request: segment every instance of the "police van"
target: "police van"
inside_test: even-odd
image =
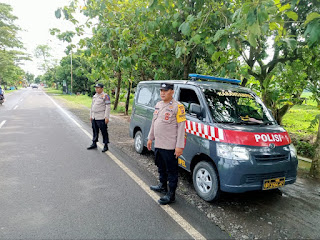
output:
[[[194,187],[201,198],[207,201],[217,200],[221,191],[226,192],[238,193],[255,190],[266,190],[279,188],[285,185],[296,182],[298,160],[295,147],[291,144],[291,140],[286,130],[277,124],[271,113],[258,96],[251,90],[240,86],[240,80],[221,78],[196,74],[190,74],[191,80],[143,81],[138,84],[133,104],[130,125],[130,135],[134,140],[134,149],[141,154],[145,149],[156,103],[161,100],[160,95],[160,83],[166,82],[174,84],[174,98],[185,106],[186,114],[185,133],[185,147],[182,155],[178,160],[179,166],[191,173]]]

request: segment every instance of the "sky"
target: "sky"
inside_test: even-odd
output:
[[[0,0],[1,3],[5,3],[11,5],[13,9],[12,14],[19,18],[14,22],[24,31],[20,31],[18,36],[23,43],[26,50],[32,57],[34,61],[27,61],[21,66],[25,71],[33,74],[37,76],[44,73],[38,69],[40,63],[42,62],[34,57],[34,50],[39,45],[47,45],[52,48],[51,53],[53,55],[53,59],[59,60],[66,55],[64,51],[67,44],[57,39],[57,37],[50,34],[49,29],[52,28],[57,28],[62,30],[62,31],[74,29],[72,24],[65,20],[55,18],[55,12],[58,8],[69,4],[70,0]]]

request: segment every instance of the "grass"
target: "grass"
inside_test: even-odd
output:
[[[311,121],[315,119],[316,115],[320,114],[320,109],[316,107],[318,106],[317,105],[316,101],[310,100],[310,98],[312,94],[309,92],[305,92],[307,93],[303,93],[302,97],[308,98],[307,103],[308,104],[297,105],[293,106],[284,117],[282,123],[283,125],[289,133],[293,133],[301,137],[308,135],[316,135],[317,131],[317,126],[310,128],[310,125]]]
[[[89,108],[91,107],[92,99],[92,98],[86,95],[74,95],[76,94],[71,95],[67,94],[63,94],[62,90],[57,90],[52,88],[48,88],[44,90],[49,94],[55,95],[56,98],[64,99],[75,104],[81,105],[85,106]],[[125,111],[125,99],[120,99],[117,110],[111,110],[111,113],[115,114],[118,113],[124,113]],[[133,99],[130,99],[129,110],[129,115],[131,114]],[[113,109],[113,105],[112,103],[111,109]],[[114,99],[110,99],[113,100],[114,102]]]
[[[298,163],[298,168],[306,171],[310,171],[311,165],[311,163],[301,160],[299,160]]]

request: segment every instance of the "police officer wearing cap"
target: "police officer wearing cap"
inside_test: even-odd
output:
[[[101,132],[103,137],[104,148],[103,148],[102,152],[104,152],[108,151],[109,136],[108,135],[107,125],[109,121],[110,115],[110,104],[111,106],[110,98],[108,94],[104,93],[103,89],[104,85],[100,83],[96,83],[95,88],[96,94],[93,96],[92,103],[90,111],[90,120],[92,124],[93,134],[92,145],[91,145],[87,148],[88,150],[97,148],[97,144],[99,135],[99,128]]]
[[[167,83],[160,83],[160,96],[162,100],[156,104],[151,127],[148,137],[147,147],[150,151],[153,140],[155,141],[154,145],[155,149],[155,162],[158,167],[159,177],[159,184],[155,186],[150,186],[150,189],[157,192],[166,193],[166,195],[160,198],[158,202],[163,205],[171,203],[175,201],[175,193],[178,181],[178,157],[182,155],[185,143],[185,123],[186,119],[185,114],[185,109],[183,105],[173,99],[174,90],[174,85]]]

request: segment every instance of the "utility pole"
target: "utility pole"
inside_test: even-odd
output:
[[[72,64],[72,49],[71,52],[71,96],[72,94],[73,88],[72,90],[73,86],[73,78],[72,67],[73,69]]]

